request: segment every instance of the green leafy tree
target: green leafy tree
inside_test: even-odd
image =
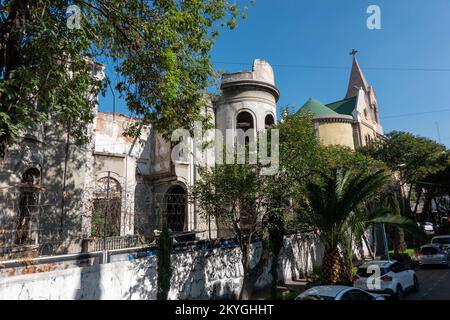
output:
[[[387,134],[385,138],[370,144],[360,150],[363,153],[371,156],[375,159],[382,161],[388,165],[391,170],[398,173],[399,181],[401,188],[401,206],[403,213],[409,215],[416,212],[420,198],[420,187],[419,192],[416,196],[416,204],[411,209],[411,197],[414,190],[414,185],[423,180],[426,176],[437,172],[444,169],[448,163],[449,153],[443,145],[439,144],[432,140],[405,132],[394,131]]]
[[[277,173],[268,180],[267,196],[268,198],[268,218],[267,220],[268,240],[271,253],[271,264],[270,273],[272,277],[270,292],[272,299],[278,298],[277,290],[278,280],[278,270],[280,251],[282,249],[284,237],[288,233],[296,232],[300,226],[295,223],[295,217],[291,207],[292,189],[300,189],[304,187],[304,183],[308,180],[320,159],[321,149],[319,141],[315,135],[314,128],[311,116],[302,114],[289,114],[287,107],[280,112],[283,114],[282,120],[274,128],[279,130],[279,169]]]
[[[316,169],[319,163],[324,163],[322,148],[316,135],[314,129],[313,121],[311,116],[302,114],[289,114],[286,108],[281,111],[283,115],[282,121],[279,122],[275,128],[279,130],[280,142],[279,152],[280,160],[280,174],[282,174],[284,180],[289,180],[288,184],[294,183],[299,183],[306,178],[310,176],[312,171]]]
[[[278,280],[278,268],[280,252],[283,246],[283,241],[286,234],[290,232],[295,232],[298,228],[294,221],[295,217],[292,212],[290,200],[293,188],[301,188],[310,175],[319,160],[320,150],[320,144],[315,134],[311,116],[300,114],[289,114],[285,108],[282,111],[283,116],[282,121],[277,124],[274,128],[279,130],[279,171],[268,180],[268,185],[266,194],[268,198],[268,217],[267,222],[268,240],[271,253],[271,266],[270,273],[272,277],[270,292],[272,299],[278,298],[277,290]]]
[[[130,111],[143,120],[129,129],[129,135],[137,135],[142,124],[151,124],[167,137],[175,128],[191,128],[194,120],[208,121],[199,114],[203,104],[203,93],[213,72],[210,61],[210,51],[222,25],[234,29],[240,9],[237,5],[226,0],[194,0],[190,1],[170,0],[143,1],[137,0],[32,0],[5,0],[0,4],[0,142],[4,145],[15,139],[23,129],[51,119],[52,125],[58,124],[67,129],[78,142],[83,143],[86,139],[86,126],[93,118],[94,98],[100,88],[106,89],[110,79],[101,82],[93,76],[93,68],[99,67],[92,60],[112,62],[119,79],[116,89],[125,100]],[[76,5],[77,11],[66,13],[70,5]]]
[[[427,175],[423,180],[423,183],[419,186],[424,189],[425,195],[423,212],[428,213],[432,213],[432,201],[434,200],[439,216],[450,210],[449,203],[445,200],[450,194],[450,162],[444,169],[435,173]],[[441,223],[441,219],[438,219],[439,223]]]
[[[260,175],[260,165],[246,164],[230,164],[218,165],[212,168],[201,167],[199,171],[201,178],[192,188],[192,201],[196,202],[205,214],[214,217],[222,237],[232,237],[237,240],[242,254],[241,261],[243,269],[243,282],[238,299],[250,299],[255,284],[262,272],[268,261],[269,255],[267,235],[268,201],[266,194],[269,176]],[[252,242],[258,238],[262,240],[261,256],[254,264],[252,261]]]

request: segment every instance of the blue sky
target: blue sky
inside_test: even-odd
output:
[[[256,0],[254,6],[249,6],[247,19],[239,22],[237,29],[222,31],[212,52],[212,59],[215,69],[232,72],[251,68],[253,59],[258,58],[264,59],[273,65],[277,85],[282,93],[278,107],[289,105],[296,110],[311,96],[324,103],[342,99],[346,92],[351,63],[350,49],[355,48],[359,51],[358,59],[368,81],[376,89],[381,120],[385,131],[403,130],[438,140],[438,126],[440,133],[440,141],[450,147],[450,0],[425,1],[421,0],[316,0],[312,1],[296,0]],[[373,4],[381,8],[381,30],[369,30],[365,24],[369,16],[366,12],[367,7]],[[100,111],[112,111],[112,98],[109,94],[100,99]],[[126,109],[122,101],[116,100],[117,110],[124,113]]]

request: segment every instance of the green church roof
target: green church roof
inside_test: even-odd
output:
[[[325,115],[334,115],[339,114],[318,101],[312,98],[310,98],[299,110],[298,112],[303,113],[308,113],[314,115],[312,116]]]
[[[357,98],[356,96],[350,98],[331,103],[325,106],[339,114],[351,115],[356,106]]]

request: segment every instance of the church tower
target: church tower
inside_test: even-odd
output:
[[[324,145],[341,145],[346,146],[352,149],[357,149],[366,145],[377,139],[381,138],[384,134],[380,121],[378,113],[378,104],[376,94],[374,88],[368,83],[356,58],[357,51],[353,49],[350,54],[353,56],[351,72],[345,97],[341,100],[326,104],[322,104],[318,100],[311,98],[300,108],[298,112],[312,114],[316,133]]]
[[[357,128],[359,135],[356,145],[363,146],[378,138],[384,135],[379,116],[377,97],[374,87],[369,84],[364,75],[356,57],[358,52],[354,48],[350,54],[353,56],[352,65],[347,91],[345,99],[357,98],[356,109],[355,107],[354,118],[358,123]]]

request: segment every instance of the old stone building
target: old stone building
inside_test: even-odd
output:
[[[24,135],[21,143],[10,148],[0,164],[0,253],[13,254],[24,249],[39,254],[89,251],[134,246],[154,239],[154,232],[167,222],[179,241],[220,237],[220,231],[214,221],[205,218],[187,196],[191,186],[199,179],[197,149],[189,139],[193,152],[186,157],[177,159],[172,156],[173,144],[165,140],[150,127],[143,127],[140,137],[134,138],[126,137],[123,132],[138,119],[116,113],[96,111],[94,122],[88,127],[92,142],[82,147],[76,146],[62,129],[49,126],[41,126]],[[221,83],[221,96],[217,99],[208,98],[204,112],[209,114],[217,129],[224,133],[226,129],[240,129],[254,133],[275,123],[277,116],[277,102],[280,96],[272,68],[266,61],[256,59],[251,71],[224,74]],[[354,149],[382,135],[383,131],[378,118],[378,107],[373,87],[369,86],[357,62],[354,57],[348,92],[344,100],[324,105],[311,98],[299,111],[312,113],[318,135],[324,144],[342,144]],[[210,148],[201,154],[203,164],[213,166],[216,162],[216,150]],[[218,132],[209,132],[202,140],[214,139]],[[103,68],[99,64],[95,76],[103,78]]]
[[[5,254],[24,249],[40,253],[71,252],[102,249],[103,237],[107,237],[106,245],[109,249],[136,245],[140,242],[152,241],[154,230],[160,228],[165,220],[179,240],[192,240],[218,236],[217,227],[213,221],[207,221],[198,211],[194,203],[190,202],[187,196],[189,188],[199,179],[196,155],[192,154],[182,159],[172,158],[173,145],[150,128],[142,128],[141,137],[131,138],[124,135],[125,129],[138,120],[121,114],[96,112],[95,120],[88,128],[92,138],[90,143],[82,147],[76,146],[62,129],[44,125],[23,135],[22,142],[11,147],[1,161],[0,186],[0,219],[1,225],[0,246]],[[275,85],[273,70],[267,62],[255,59],[252,70],[223,75],[221,87],[223,94],[217,101],[209,98],[204,112],[209,113],[216,127],[221,130],[237,128],[256,131],[276,122],[276,104],[280,94]],[[215,151],[210,148],[202,154],[204,164],[215,165]],[[95,76],[103,78],[103,69],[99,68]],[[216,138],[212,133],[202,138],[208,140]]]
[[[344,99],[334,102],[325,105],[315,99],[311,98],[300,108],[299,112],[311,114],[313,118],[315,129],[322,143],[326,145],[344,145],[352,149],[356,149],[382,137],[384,133],[378,114],[378,104],[374,87],[369,85],[362,71],[356,58],[356,51],[353,51],[353,62],[347,92]]]

